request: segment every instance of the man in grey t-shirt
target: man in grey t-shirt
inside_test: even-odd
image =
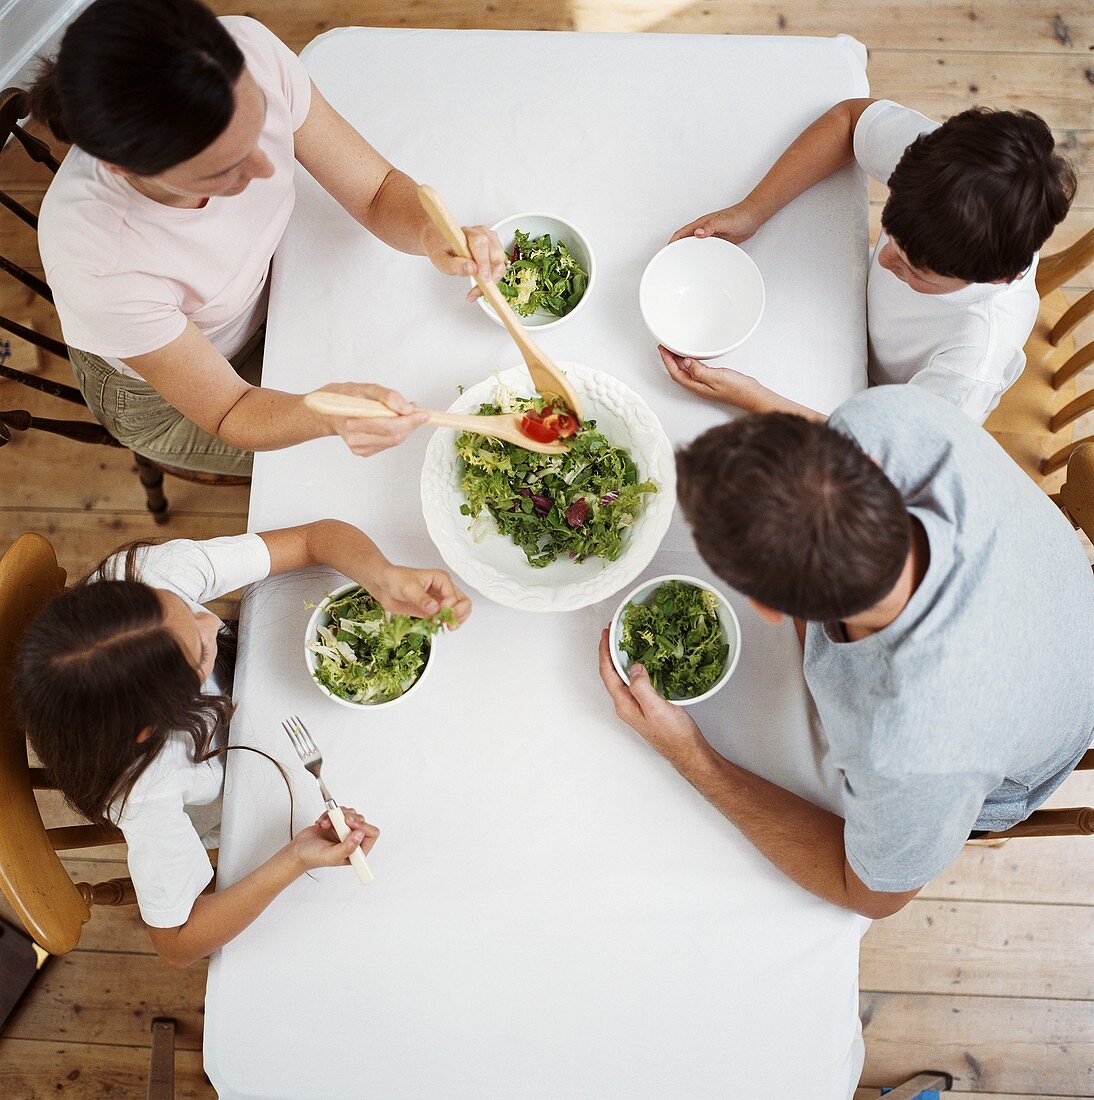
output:
[[[684,711],[658,698],[641,674],[627,687],[602,660],[602,674],[620,713],[789,876],[821,897],[873,917],[894,913],[951,861],[973,830],[1003,829],[1023,819],[1065,778],[1094,737],[1094,579],[1077,537],[1056,508],[984,431],[943,400],[911,386],[874,388],[845,402],[825,424],[783,413],[755,414],[706,432],[679,456],[680,497],[702,555],[716,572],[775,621],[784,613],[804,621],[804,670],[837,766],[844,776],[842,819],[718,757]]]

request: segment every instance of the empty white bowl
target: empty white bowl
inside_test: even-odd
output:
[[[765,306],[765,290],[762,275],[750,256],[734,244],[715,237],[706,238],[686,237],[665,246],[648,262],[640,283],[639,301],[643,319],[656,341],[679,355],[702,360],[716,358],[741,345],[758,326]]]
[[[584,293],[573,309],[562,317],[556,318],[550,313],[539,311],[527,317],[522,317],[514,311],[515,318],[526,327],[544,331],[560,326],[574,316],[582,309],[592,293],[595,280],[595,261],[592,249],[586,237],[576,226],[562,218],[544,213],[526,212],[505,219],[492,227],[499,237],[507,256],[511,253],[515,242],[515,231],[519,230],[534,238],[549,232],[554,242],[562,240],[576,261],[588,274],[588,283]],[[484,299],[480,299],[480,306],[496,325],[502,324],[491,306]]]
[[[341,705],[358,710],[376,710],[396,705],[417,689],[434,663],[436,643],[444,630],[439,631],[429,639],[429,651],[425,663],[416,679],[406,687],[402,695],[386,701],[366,703],[359,703],[340,697],[332,692],[315,677],[316,655],[308,647],[308,643],[317,639],[319,626],[329,625],[330,617],[327,609],[330,604],[362,586],[353,581],[331,591],[317,606],[309,620],[305,635],[304,655],[310,678],[317,688],[328,698]]]
[[[630,680],[620,648],[623,612],[630,603],[645,603],[659,587],[670,581],[680,581],[714,594],[718,601],[718,615],[730,650],[725,670],[714,685],[704,693],[690,698],[671,699],[675,705],[690,706],[710,698],[727,683],[737,666],[741,649],[741,633],[739,621],[733,608],[723,594],[711,585],[697,578],[685,575],[663,575],[644,582],[631,591],[618,607],[611,621],[609,632],[609,649],[614,668],[627,685]]]

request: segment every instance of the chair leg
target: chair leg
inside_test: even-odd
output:
[[[173,1100],[175,1095],[174,1082],[175,1041],[176,1019],[170,1018],[158,1017],[152,1020],[151,1030],[152,1040],[151,1045],[147,1100]]]
[[[152,514],[154,521],[157,525],[165,525],[168,521],[168,503],[162,490],[163,482],[163,473],[149,460],[134,452],[133,456],[137,465],[140,481],[145,490],[147,510]]]

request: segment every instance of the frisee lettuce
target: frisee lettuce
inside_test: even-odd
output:
[[[629,603],[622,614],[619,648],[628,659],[625,668],[637,663],[644,665],[656,691],[665,698],[672,700],[695,698],[712,688],[726,669],[730,651],[725,631],[718,616],[719,601],[714,593],[682,581],[667,581],[658,587],[645,603]]]
[[[529,234],[515,230],[515,241],[505,273],[498,283],[498,289],[520,316],[528,317],[540,309],[559,318],[574,309],[588,286],[588,276],[561,240],[553,241],[549,233],[532,239]]]
[[[470,432],[461,433],[456,440],[457,453],[464,465],[460,484],[466,500],[459,511],[470,518],[472,535],[480,539],[490,527],[499,531],[521,548],[532,567],[545,567],[563,555],[579,563],[592,556],[614,561],[621,552],[624,535],[641,511],[644,495],[658,491],[652,480],[639,481],[637,467],[626,450],[611,443],[596,428],[595,420],[588,420],[570,441],[565,455],[542,455],[497,439]],[[481,415],[544,409],[546,402],[541,398],[516,398],[500,386],[496,403],[483,403],[477,411]]]
[[[430,639],[442,626],[455,624],[453,612],[447,608],[426,619],[399,614],[389,614],[364,588],[356,588],[328,605],[329,624],[319,626],[316,638],[307,641],[307,648],[316,656],[315,679],[338,697],[360,704],[374,704],[389,701],[404,694],[419,677],[430,655]]]

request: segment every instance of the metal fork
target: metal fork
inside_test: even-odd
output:
[[[345,840],[350,832],[341,808],[331,795],[321,776],[322,755],[313,739],[299,717],[294,715],[283,721],[282,725],[294,746],[306,770],[312,774],[318,783],[329,816],[340,840]],[[363,854],[358,847],[349,857],[361,884],[369,884],[375,879]]]

